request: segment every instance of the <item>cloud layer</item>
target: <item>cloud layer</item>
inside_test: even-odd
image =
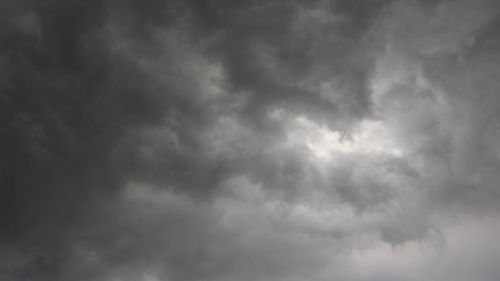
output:
[[[0,280],[158,281],[335,280],[348,281],[493,280],[498,276],[500,211],[500,156],[499,35],[500,8],[495,1],[450,0],[444,1],[377,0],[363,1],[175,1],[54,0],[0,3],[0,105]]]

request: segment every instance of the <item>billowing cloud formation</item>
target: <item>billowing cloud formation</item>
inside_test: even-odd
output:
[[[366,281],[387,280],[493,280],[498,276],[500,211],[500,119],[498,30],[500,6],[491,0],[401,1],[178,1],[158,0],[134,1],[61,1],[1,3],[0,31],[0,280],[144,280],[318,280]]]

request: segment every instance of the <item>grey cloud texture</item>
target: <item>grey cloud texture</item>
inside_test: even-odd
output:
[[[340,280],[344,281],[409,280],[494,280],[499,273],[495,265],[500,258],[497,234],[499,225],[500,114],[498,50],[500,9],[494,0],[406,1],[176,1],[158,0],[134,1],[50,1],[0,2],[0,276],[1,280],[119,280],[164,281],[175,280]]]

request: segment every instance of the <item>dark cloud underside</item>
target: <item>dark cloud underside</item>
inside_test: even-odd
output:
[[[110,0],[28,1],[0,1],[0,279],[10,281],[33,280],[175,280],[332,280],[492,280],[500,273],[494,265],[500,257],[496,234],[499,228],[500,111],[498,50],[500,9],[495,1],[452,0],[448,1],[373,0],[291,1],[182,1],[170,0],[120,1]]]

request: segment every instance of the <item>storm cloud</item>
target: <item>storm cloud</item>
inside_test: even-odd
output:
[[[27,1],[0,1],[0,279],[10,281],[47,280],[116,281],[241,281],[270,280],[357,281],[468,280],[489,281],[499,277],[500,184],[500,6],[493,0],[447,0],[439,1],[395,0],[239,1],[151,0]]]

